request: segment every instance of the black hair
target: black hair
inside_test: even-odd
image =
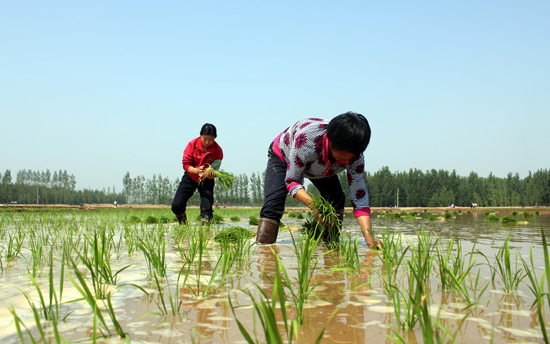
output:
[[[200,135],[206,135],[213,136],[215,139],[217,136],[217,132],[216,128],[213,124],[207,123],[205,123],[202,127],[200,131]]]
[[[369,143],[371,135],[371,130],[368,121],[363,115],[352,112],[347,112],[337,116],[330,121],[327,128],[327,139],[331,142],[333,150],[345,151],[358,154],[362,153],[367,147]]]

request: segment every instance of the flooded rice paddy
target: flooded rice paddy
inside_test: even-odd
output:
[[[372,218],[373,228],[385,244],[384,252],[367,250],[355,219],[347,212],[343,225],[342,242],[336,250],[307,241],[299,230],[307,213],[294,210],[286,214],[276,245],[256,246],[252,237],[219,243],[213,240],[216,234],[228,228],[237,226],[255,231],[249,220],[258,215],[259,209],[220,209],[215,213],[223,215],[223,223],[206,228],[196,221],[187,226],[177,226],[168,210],[134,211],[114,209],[109,211],[85,212],[0,213],[0,343],[40,342],[157,343],[247,343],[247,335],[256,342],[335,343],[392,343],[441,342],[522,343],[544,343],[550,315],[550,298],[547,293],[550,275],[541,232],[550,240],[550,215],[526,211],[489,214],[491,209],[483,211],[397,212],[388,210],[375,212]],[[197,210],[188,210],[189,218],[196,218]]]

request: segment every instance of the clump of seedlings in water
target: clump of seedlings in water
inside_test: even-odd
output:
[[[516,224],[517,222],[517,221],[514,217],[510,216],[504,216],[501,218],[501,222],[504,224]]]
[[[249,224],[254,226],[258,225],[259,221],[257,217],[253,215],[249,215]]]
[[[235,242],[239,240],[252,238],[255,233],[242,227],[238,226],[228,228],[224,229],[214,236],[214,241],[219,243],[226,242]]]

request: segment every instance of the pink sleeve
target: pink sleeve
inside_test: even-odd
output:
[[[371,214],[370,206],[369,208],[365,208],[357,209],[354,210],[354,215],[356,218],[360,216],[370,216]]]

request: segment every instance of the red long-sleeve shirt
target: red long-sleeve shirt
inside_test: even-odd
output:
[[[189,142],[184,151],[183,156],[182,162],[184,170],[187,172],[189,167],[195,167],[197,168],[206,164],[211,164],[215,160],[223,160],[223,152],[220,146],[215,142],[205,151],[202,145],[201,137],[197,137]],[[188,173],[189,177],[195,181],[199,182],[198,181],[199,176],[195,174]]]

